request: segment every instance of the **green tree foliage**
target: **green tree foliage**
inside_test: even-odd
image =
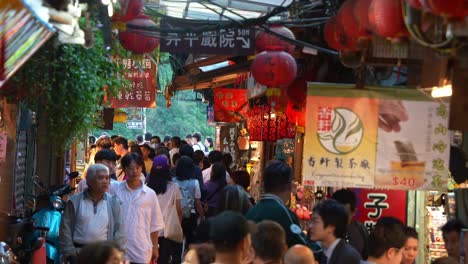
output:
[[[167,134],[174,136],[180,136],[183,140],[186,135],[195,132],[199,132],[202,134],[202,138],[209,137],[214,138],[215,130],[214,126],[208,126],[206,118],[206,104],[193,100],[195,96],[193,91],[179,91],[172,101],[172,105],[170,108],[166,108],[166,102],[163,96],[157,96],[157,108],[153,109],[146,109],[147,125],[147,131],[162,138]],[[140,129],[127,129],[124,123],[114,123],[114,129],[110,131],[101,130],[97,130],[92,133],[95,135],[99,135],[104,131],[110,134],[122,135],[129,139],[135,139],[137,135],[141,135],[144,131]]]

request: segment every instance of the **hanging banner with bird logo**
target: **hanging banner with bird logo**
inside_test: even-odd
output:
[[[352,89],[351,85],[309,83],[306,110],[306,124],[304,145],[303,178],[305,185],[396,189],[406,190],[411,189],[441,190],[447,187],[450,145],[449,143],[448,122],[449,107],[447,103],[435,101],[419,90],[406,88],[370,87],[363,89]]]

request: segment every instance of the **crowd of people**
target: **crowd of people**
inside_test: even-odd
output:
[[[85,177],[78,183],[78,192],[71,196],[64,212],[60,229],[60,246],[64,260],[70,263],[120,263],[124,261],[131,263],[244,264],[280,263],[291,264],[334,264],[343,263],[408,264],[415,263],[418,252],[418,235],[415,229],[405,226],[398,218],[388,217],[381,218],[369,233],[364,226],[353,218],[356,206],[356,197],[350,189],[337,190],[331,197],[315,205],[307,232],[301,229],[298,218],[288,207],[293,189],[292,169],[284,161],[276,160],[267,162],[262,174],[263,192],[256,202],[247,192],[250,183],[249,174],[244,170],[231,170],[232,157],[212,148],[212,141],[201,145],[201,133],[194,133],[183,140],[179,137],[164,137],[163,142],[157,137],[136,138],[135,144],[121,136],[112,137],[102,136],[96,142],[95,154],[91,154]],[[463,224],[454,218],[441,227],[449,257],[439,259],[437,263],[457,263],[460,256],[460,234]]]

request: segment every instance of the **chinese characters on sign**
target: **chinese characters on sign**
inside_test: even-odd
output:
[[[359,189],[354,189],[357,198],[355,219],[363,223],[368,230],[370,232],[378,220],[383,217],[390,216],[395,217],[405,223],[406,223],[406,215],[407,195],[406,191],[394,190],[385,190]]]
[[[221,122],[236,123],[240,121],[242,117],[247,116],[248,107],[247,109],[246,89],[236,89],[218,88],[214,88],[214,118],[215,122]]]
[[[236,161],[238,151],[237,140],[237,129],[235,125],[229,125],[227,126],[221,126],[220,131],[220,151],[224,153],[230,153],[232,157],[234,162]]]
[[[220,29],[202,32],[195,32],[198,30],[211,24],[199,24],[193,25],[185,23],[178,23],[173,21],[169,21],[163,18],[161,21],[161,28],[168,30],[179,31],[183,30],[185,32],[175,32],[163,34],[160,46],[161,51],[167,52],[180,53],[217,54],[235,54],[239,56],[244,55],[250,55],[254,54],[255,31],[250,28],[224,29]]]
[[[155,103],[156,75],[157,71],[156,66],[152,63],[150,59],[144,59],[140,61],[136,61],[129,58],[121,58],[117,59],[117,63],[121,63],[122,67],[127,70],[121,78],[129,80],[130,87],[123,87],[115,97],[111,98],[111,106],[114,108],[119,108],[138,107],[153,108],[157,105]]]
[[[133,109],[129,109],[127,116],[129,116],[127,118],[126,127],[129,129],[144,129],[144,109],[142,108],[131,108]]]
[[[309,84],[306,113],[307,120],[304,143],[303,180],[306,185],[345,187],[376,188],[409,190],[416,189],[442,190],[447,183],[449,150],[448,119],[448,105],[430,100],[416,91],[407,89],[403,94],[402,89],[362,90],[348,90],[346,85],[326,84]]]

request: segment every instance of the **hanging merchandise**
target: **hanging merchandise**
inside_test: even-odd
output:
[[[295,45],[288,42],[274,35],[264,31],[261,31],[258,35],[255,41],[255,44],[257,52],[261,52],[266,51],[268,46],[277,46],[282,47],[282,50],[288,53],[294,53]],[[289,29],[283,26],[279,25],[273,25],[268,28],[272,31],[290,39],[296,40],[295,39],[294,33]]]
[[[289,99],[284,89],[276,88],[268,88],[266,94],[268,100],[268,104],[273,112],[282,112],[282,113],[286,111],[286,107],[288,103]]]
[[[427,236],[424,242],[428,247],[429,255],[429,263],[431,263],[438,258],[447,256],[445,245],[443,239],[442,232],[439,228],[447,222],[447,218],[444,212],[444,208],[439,206],[426,206],[426,232]]]
[[[368,15],[369,8],[372,1],[373,0],[356,0],[355,5],[354,3],[353,13],[356,20],[360,26],[361,27],[365,29],[367,34],[370,35],[372,34],[371,28]]]
[[[286,114],[288,118],[294,125],[298,126],[305,127],[305,112],[303,108],[296,108],[291,102],[288,102],[286,109]]]
[[[350,39],[347,38],[344,32],[342,25],[338,23],[337,17],[331,17],[327,22],[324,27],[324,36],[325,40],[330,48],[337,50],[342,50],[351,49],[348,47],[353,47],[353,44]]]
[[[125,49],[130,51],[135,54],[140,54],[153,52],[159,44],[159,38],[147,36],[143,34],[134,32],[135,31],[129,32],[128,29],[125,31],[119,31],[119,40],[122,45]],[[156,26],[156,23],[152,21],[149,17],[144,15],[141,15],[128,22],[128,24],[138,26],[147,27],[152,26]]]
[[[337,14],[338,22],[342,25],[345,35],[353,41],[361,41],[365,39],[369,39],[371,36],[371,32],[367,31],[365,27],[359,23],[354,15],[353,11],[357,1],[353,0],[349,0],[344,2],[339,11],[338,16]]]
[[[258,83],[271,87],[282,87],[287,86],[293,82],[296,77],[297,71],[297,65],[295,59],[289,54],[281,50],[283,48],[276,46],[271,47],[267,47],[267,50],[257,55],[253,61],[251,67],[251,71],[253,76]]]
[[[286,114],[282,113],[273,113],[270,107],[265,105],[266,106],[256,106],[252,109],[249,110],[247,123],[251,142],[252,141],[269,141],[274,142],[279,139],[286,138],[293,138],[295,134],[294,130],[294,126],[289,121]]]

